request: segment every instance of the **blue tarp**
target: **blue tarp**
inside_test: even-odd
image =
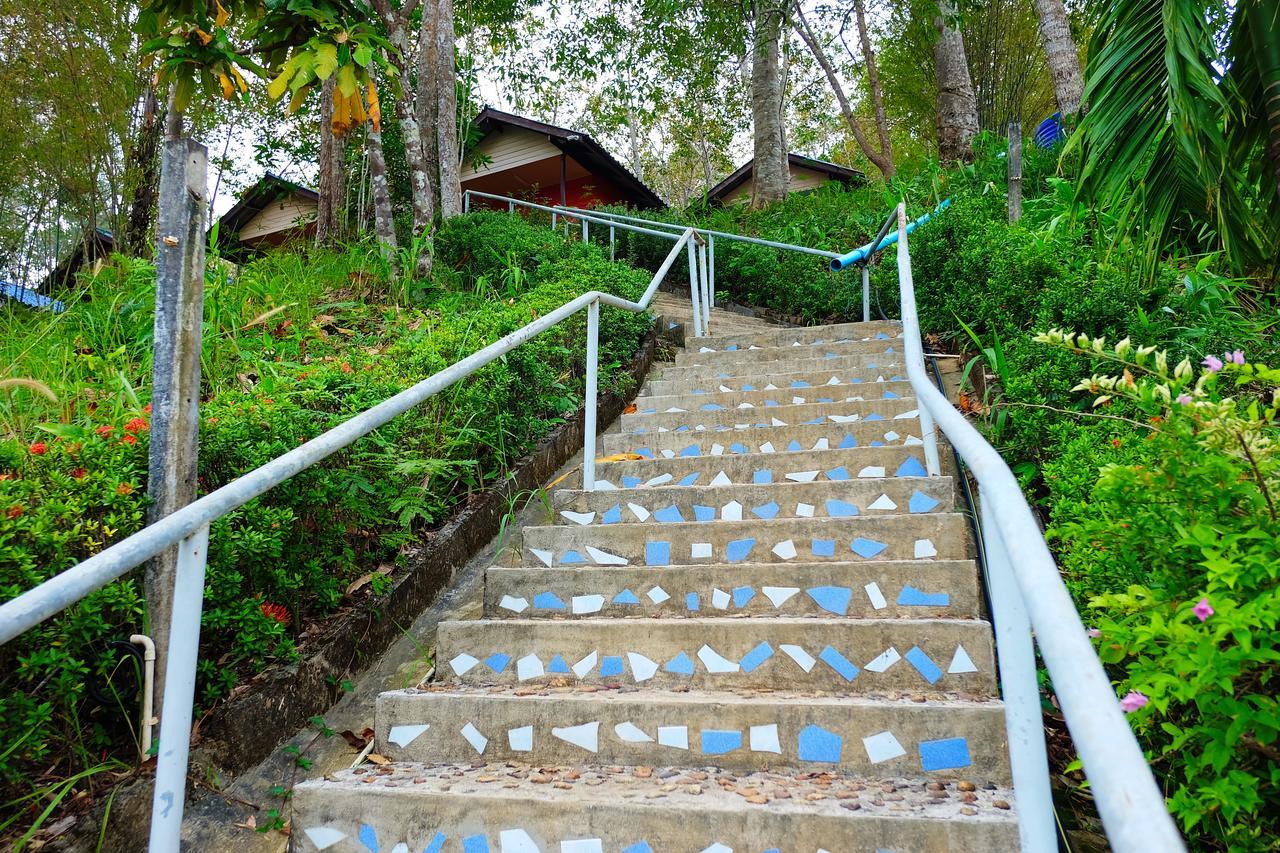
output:
[[[43,295],[28,287],[16,283],[0,281],[0,298],[18,303],[28,307],[40,310],[49,310],[55,313],[60,313],[65,310],[65,303]]]
[[[1066,135],[1062,125],[1060,112],[1056,112],[1038,125],[1035,132],[1034,139],[1036,146],[1043,149],[1051,149],[1064,140]]]

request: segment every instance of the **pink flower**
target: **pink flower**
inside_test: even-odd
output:
[[[1243,352],[1240,350],[1236,350],[1232,352],[1224,355],[1224,359],[1229,362],[1237,365],[1241,365],[1245,364],[1245,358]]]
[[[1120,700],[1120,706],[1123,711],[1127,713],[1131,713],[1136,711],[1148,704],[1149,700],[1145,695],[1137,691],[1130,691],[1127,695]]]
[[[1217,357],[1213,355],[1209,355],[1202,361],[1202,365],[1206,368],[1208,372],[1216,372],[1221,370],[1223,366],[1223,362]]]
[[[1193,608],[1194,614],[1202,623],[1215,613],[1207,598],[1202,598]]]
[[[1088,637],[1093,638],[1098,638],[1102,635],[1100,630],[1092,627],[1087,629],[1086,633]]]
[[[1184,393],[1180,395],[1176,398],[1176,402],[1183,406],[1191,405],[1193,401],[1190,395]]]

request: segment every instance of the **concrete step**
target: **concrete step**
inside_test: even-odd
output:
[[[902,334],[902,326],[900,321],[873,321],[802,327],[777,327],[753,330],[750,334],[732,334],[712,329],[712,335],[707,337],[688,337],[685,347],[695,351],[704,347],[723,350],[730,346],[741,349],[755,346],[763,348],[827,343],[858,342],[899,339]]]
[[[771,692],[765,694],[721,692],[674,693],[642,689],[630,691],[551,687],[535,690],[506,687],[461,688],[445,684],[422,689],[382,693],[377,702],[375,749],[382,755],[401,762],[525,761],[543,765],[601,764],[608,765],[712,765],[735,770],[762,770],[777,767],[974,780],[1006,785],[1011,783],[1007,756],[1002,748],[1005,714],[997,701],[849,699]],[[931,756],[941,742],[953,757],[937,768]]]
[[[437,659],[441,675],[467,684],[564,683],[645,684],[646,688],[707,690],[764,689],[868,694],[890,691],[932,691],[989,697],[996,695],[990,624],[979,620],[861,619],[780,617],[769,619],[711,617],[644,620],[642,630],[634,620],[605,618],[568,621],[517,619],[441,622],[437,635]]]
[[[854,385],[793,389],[792,388],[744,391],[682,392],[637,398],[637,413],[656,413],[674,406],[691,411],[701,411],[709,404],[732,409],[768,408],[786,405],[846,401],[868,401],[914,397],[913,389],[908,381],[888,381],[881,383],[865,383]]]
[[[771,374],[764,377],[739,376],[731,380],[684,378],[665,379],[651,378],[641,390],[641,398],[678,394],[742,392],[765,390],[772,384],[779,390],[802,393],[819,391],[826,392],[883,382],[906,382],[905,370],[897,365],[879,364],[874,368],[858,367],[838,371],[824,370],[793,373]]]
[[[793,518],[761,520],[748,511],[742,521],[634,523],[524,527],[522,534],[522,564],[530,566],[627,565],[651,567],[719,562],[750,564],[738,574],[744,574],[756,565],[800,561],[855,560],[969,559],[970,554],[968,521],[959,513],[902,514],[875,516]]]
[[[603,455],[631,452],[649,458],[663,458],[776,453],[786,451],[847,449],[884,446],[920,446],[922,442],[919,420],[864,420],[842,424],[830,422],[797,426],[769,427],[754,426],[743,430],[698,431],[631,433],[609,432],[601,436]]]
[[[559,619],[660,617],[671,618],[723,615],[763,617],[786,616],[843,616],[847,618],[981,618],[983,609],[975,562],[968,560],[913,560],[909,561],[812,562],[743,566],[723,564],[665,566],[659,574],[650,568],[602,566],[562,568],[492,566],[486,572],[484,614],[489,618]]]
[[[630,489],[670,484],[679,486],[744,484],[826,481],[840,482],[859,478],[926,477],[923,449],[916,447],[888,446],[822,451],[787,452],[734,456],[708,456],[647,459],[597,462],[597,489]],[[566,488],[582,481],[579,474],[565,481]]]
[[[900,340],[868,340],[861,341],[829,342],[770,347],[746,348],[713,350],[709,347],[691,348],[687,347],[676,354],[675,366],[708,365],[737,365],[752,364],[761,374],[775,372],[788,372],[776,369],[775,365],[818,358],[838,358],[842,356],[866,355],[901,360],[904,346]]]
[[[807,350],[792,357],[757,363],[751,360],[718,364],[687,364],[665,363],[655,368],[654,379],[661,381],[683,381],[741,380],[749,383],[757,381],[761,387],[769,381],[766,377],[800,373],[840,372],[862,370],[883,370],[887,379],[890,373],[906,376],[901,353],[892,354],[880,353],[845,355],[830,352],[814,353]]]
[[[619,419],[619,431],[631,433],[688,430],[727,428],[747,428],[760,424],[766,426],[793,426],[821,422],[848,423],[863,420],[917,419],[917,401],[913,398],[898,398],[848,402],[791,404],[787,402],[777,406],[741,410],[734,408],[707,409],[717,404],[703,404],[695,411],[676,406],[650,413],[624,414]]]
[[[662,767],[544,767],[526,764],[465,762],[456,764],[401,764],[344,771],[296,786],[293,797],[292,842],[296,853],[419,853],[605,853],[757,853],[761,851],[860,853],[881,850],[897,853],[1002,853],[1019,848],[1015,806],[1010,790],[978,788],[966,803],[954,783],[942,782],[947,798],[934,797],[927,778],[860,777],[833,771],[800,775],[762,771],[745,773],[714,768],[688,772]]]

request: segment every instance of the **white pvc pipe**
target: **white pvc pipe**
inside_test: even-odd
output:
[[[595,487],[595,472],[597,412],[598,353],[600,302],[596,299],[587,306],[586,372],[584,402],[583,490],[592,492]]]
[[[699,286],[701,290],[703,323],[704,334],[710,335],[711,301],[709,282],[708,246],[704,243],[698,247],[700,266]]]
[[[715,235],[710,233],[707,237],[708,243],[709,285],[710,304],[713,309],[715,305]]]
[[[142,707],[140,726],[139,751],[141,760],[146,760],[152,745],[153,728],[158,720],[154,716],[154,675],[156,656],[156,646],[148,635],[135,634],[130,637],[130,644],[143,646],[144,653]]]
[[[870,291],[869,270],[868,266],[864,264],[861,268],[862,298],[862,306],[863,322],[870,322]]]
[[[700,290],[697,259],[697,247],[693,240],[687,242],[689,270],[689,284],[692,307],[692,324],[694,337],[701,337],[706,335],[702,325]]]

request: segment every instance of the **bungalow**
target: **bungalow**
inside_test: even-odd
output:
[[[859,170],[789,152],[788,157],[790,177],[789,192],[811,191],[834,180],[848,186],[865,183],[865,175]],[[716,204],[730,204],[750,201],[753,188],[753,160],[744,164],[708,191],[708,200]]]
[[[319,196],[317,192],[269,171],[262,179],[245,191],[236,204],[219,218],[217,244],[223,252],[230,255],[277,246],[294,239],[309,239],[314,236]]]
[[[586,134],[485,107],[474,121],[483,136],[469,153],[460,173],[461,188],[549,204],[559,204],[587,208],[603,204],[623,203],[637,208],[660,209],[666,206],[662,199],[609,154],[603,147]]]

